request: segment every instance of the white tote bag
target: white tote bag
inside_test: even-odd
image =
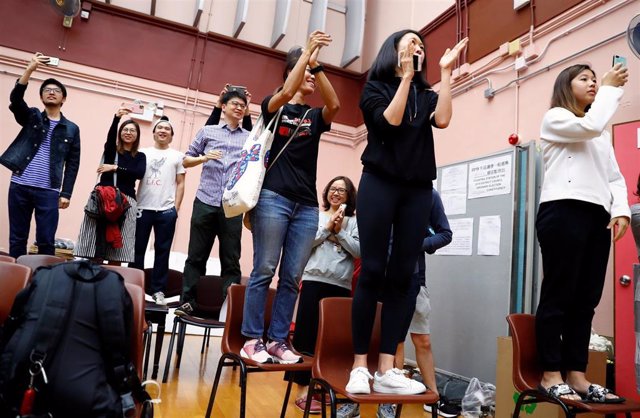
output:
[[[267,152],[271,147],[275,130],[270,128],[279,120],[282,109],[282,106],[266,127],[262,114],[244,144],[239,160],[235,163],[223,193],[222,202],[226,218],[238,216],[252,209],[257,203],[266,171],[266,164],[265,157]]]

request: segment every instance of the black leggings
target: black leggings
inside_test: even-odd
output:
[[[387,179],[365,172],[361,178],[357,200],[358,214],[357,218],[360,240],[362,267],[354,296],[352,313],[354,350],[356,354],[367,354],[369,347],[378,297],[380,294],[382,299],[381,336],[380,353],[395,355],[398,343],[403,337],[403,327],[408,314],[411,277],[416,265],[417,259],[421,252],[421,246],[429,220],[429,210],[431,206],[432,192],[431,187],[413,185]],[[389,255],[389,244],[393,226],[393,240],[391,250]]]
[[[540,204],[536,223],[536,228],[542,254],[543,268],[543,278],[539,303],[536,315],[536,334],[537,348],[543,370],[548,371],[585,371],[588,359],[588,347],[593,315],[601,297],[604,285],[611,240],[611,231],[606,228],[610,219],[609,213],[600,205],[577,200],[560,200]]]

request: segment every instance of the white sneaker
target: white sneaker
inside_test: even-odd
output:
[[[165,299],[165,296],[163,292],[160,291],[153,294],[152,297],[154,301],[157,305],[167,305],[167,303]]]
[[[350,376],[349,381],[346,386],[346,391],[352,394],[370,394],[371,390],[369,381],[373,378],[366,367],[357,367],[350,372]]]
[[[392,368],[382,375],[376,372],[374,376],[373,390],[376,392],[390,394],[409,395],[418,394],[426,392],[426,388],[425,385],[415,380],[407,378],[402,371],[396,368]]]

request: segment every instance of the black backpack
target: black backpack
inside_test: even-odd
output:
[[[119,274],[84,261],[63,263],[37,268],[30,285],[16,296],[10,315],[4,325],[0,345],[0,418],[11,417],[119,418],[135,414],[133,396],[152,410],[145,411],[147,417],[154,415],[149,396],[142,387],[129,356],[133,311],[131,299]]]

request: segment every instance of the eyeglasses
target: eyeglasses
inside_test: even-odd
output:
[[[246,104],[236,101],[231,101],[228,103],[236,107],[241,109],[245,109],[247,106]]]
[[[343,188],[339,188],[331,187],[329,189],[329,193],[339,193],[337,194],[343,195],[346,193],[347,189]]]
[[[59,88],[44,88],[43,91],[45,93],[54,93],[58,94],[62,93],[62,90]]]
[[[125,128],[120,132],[125,133],[137,133],[137,130],[134,128]]]

